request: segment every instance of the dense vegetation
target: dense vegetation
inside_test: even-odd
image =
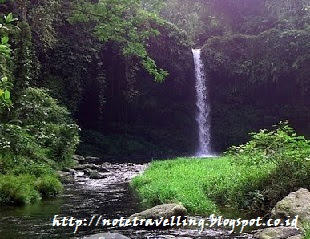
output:
[[[257,133],[253,133],[250,141],[243,145],[230,148],[223,157],[212,159],[181,159],[153,162],[143,175],[134,179],[132,184],[146,204],[153,205],[175,201],[180,202],[192,213],[206,214],[219,211],[224,207],[239,209],[244,209],[248,212],[268,212],[280,200],[292,191],[297,190],[301,187],[310,188],[310,141],[301,136],[297,136],[293,129],[284,122],[271,131],[263,130]]]
[[[145,159],[192,155],[196,151],[197,135],[193,60],[191,52],[192,47],[202,47],[212,107],[212,134],[214,150],[222,152],[233,145],[251,145],[255,139],[245,144],[250,138],[247,133],[272,126],[282,120],[288,120],[296,131],[307,138],[310,134],[310,90],[309,86],[310,34],[310,0],[116,0],[91,1],[85,0],[50,1],[8,0],[0,2],[0,202],[7,204],[15,202],[25,203],[57,194],[62,188],[54,171],[71,164],[71,157],[77,147],[78,154],[98,156],[105,159]],[[282,162],[278,165],[262,161],[258,163],[265,171],[252,164],[254,175],[243,176],[251,178],[260,177],[254,189],[245,188],[243,193],[255,193],[257,199],[263,194],[265,202],[275,203],[271,193],[273,189],[262,191],[261,185],[263,178],[273,180],[270,175],[276,175]],[[231,165],[227,162],[246,157],[235,149],[222,159],[223,171],[242,170],[242,163]],[[227,202],[219,197],[226,187],[219,185],[210,197],[211,201],[233,204],[233,198],[242,197],[232,193]],[[275,194],[279,197],[300,184],[286,185]],[[258,151],[247,148],[249,157],[254,157]],[[307,168],[306,166],[296,173],[296,180]],[[298,161],[305,155],[293,155]],[[283,129],[292,140],[298,140]],[[264,144],[264,131],[259,140]],[[288,144],[286,150],[295,152]],[[186,171],[181,165],[179,170]],[[207,206],[198,206],[199,210]],[[78,147],[80,129],[80,142]]]
[[[66,108],[59,106],[58,102],[50,96],[48,90],[37,88],[32,83],[34,75],[32,63],[31,35],[29,25],[25,22],[20,22],[10,13],[7,15],[2,15],[1,22],[1,56],[0,113],[0,204],[10,205],[11,204],[27,204],[45,198],[57,195],[62,189],[62,185],[59,180],[55,170],[72,164],[71,158],[79,141],[78,132],[79,128],[71,119],[70,114]],[[8,43],[11,37],[12,45]]]

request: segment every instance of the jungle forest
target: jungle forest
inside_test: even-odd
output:
[[[96,239],[207,239],[212,238],[291,239],[310,239],[310,0],[18,0],[0,0],[0,239],[63,239],[67,238]]]

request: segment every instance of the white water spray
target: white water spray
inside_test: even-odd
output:
[[[211,147],[211,136],[210,131],[211,127],[210,122],[210,115],[211,109],[209,100],[208,93],[206,78],[204,71],[204,67],[203,63],[201,59],[201,49],[192,49],[194,60],[195,66],[196,86],[196,90],[197,100],[196,104],[198,108],[198,112],[196,118],[197,123],[199,127],[199,147],[196,156],[205,157],[212,156]]]

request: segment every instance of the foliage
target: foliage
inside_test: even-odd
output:
[[[148,73],[154,77],[157,82],[162,82],[168,74],[165,70],[157,68],[155,61],[148,55],[146,48],[146,40],[150,37],[158,34],[157,30],[152,28],[150,23],[153,22],[161,23],[162,20],[154,16],[154,15],[143,10],[137,0],[123,1],[107,0],[109,1],[100,1],[96,3],[92,3],[83,1],[79,1],[75,6],[74,14],[71,18],[71,22],[94,22],[95,26],[93,30],[98,39],[103,42],[117,42],[120,46],[125,57],[126,56],[134,56],[140,59],[142,65]]]
[[[147,141],[143,138],[138,136],[130,135],[105,135],[99,132],[94,131],[90,130],[83,130],[81,133],[81,140],[83,143],[79,145],[77,152],[82,155],[88,156],[89,155],[93,155],[97,156],[101,158],[113,158],[116,156],[120,161],[122,157],[132,157],[143,156],[147,155],[151,157],[160,155],[163,150],[163,147],[160,147]]]
[[[68,123],[71,121],[70,117],[70,113],[63,107],[59,106],[57,100],[56,100],[49,96],[48,91],[43,89],[35,88],[30,87],[24,90],[19,98],[16,102],[16,109],[12,117],[21,121],[23,125],[32,125],[39,126],[46,123],[52,123],[57,124],[64,123]]]
[[[41,197],[39,193],[35,190],[35,179],[33,176],[29,175],[11,176],[13,175],[0,175],[0,204],[5,205],[17,204],[15,205],[27,204],[32,203],[38,201]]]
[[[37,180],[35,186],[38,191],[42,196],[43,198],[47,198],[54,197],[60,193],[63,189],[63,187],[61,183],[56,177],[49,175],[44,175]]]
[[[227,27],[223,26],[222,19],[216,17],[209,2],[199,0],[195,1],[185,0],[171,0],[169,1],[164,1],[163,7],[160,9],[159,14],[161,16],[165,19],[174,24],[179,28],[185,31],[189,38],[192,40],[193,44],[198,45],[202,44],[211,36],[222,35]]]
[[[11,152],[17,155],[20,155],[43,161],[47,160],[46,155],[46,149],[40,147],[40,143],[36,141],[34,136],[30,134],[28,130],[17,125],[11,124],[0,124],[0,130],[1,134],[0,141],[1,152],[3,156],[4,155]]]
[[[0,205],[12,205],[10,204],[19,205],[32,203],[41,199],[42,198],[47,198],[55,195],[61,192],[62,186],[54,170],[45,161],[41,161],[35,158],[27,156],[23,156],[15,152],[9,152],[1,151],[0,158]]]
[[[9,35],[12,31],[13,26],[13,22],[17,19],[14,18],[12,13],[11,13],[7,15],[0,19],[0,36],[1,40],[0,45],[0,114],[2,110],[2,108],[6,108],[10,106],[11,104],[11,93],[10,91],[12,87],[11,76],[10,64],[11,58],[11,46],[9,42]]]
[[[6,106],[7,107],[11,105],[11,94],[9,89],[12,87],[12,83],[8,81],[8,78],[6,77],[2,77],[0,80],[0,98],[1,100],[0,109]]]
[[[263,130],[252,135],[252,139],[244,145],[234,146],[226,153],[234,159],[233,163],[247,167],[255,167],[262,170],[272,169],[269,176],[262,180],[263,184],[257,189],[263,198],[260,207],[266,206],[268,208],[273,206],[279,200],[290,192],[296,190],[301,187],[309,187],[308,181],[309,183],[310,164],[309,160],[310,152],[310,141],[306,140],[304,136],[297,136],[293,129],[289,126],[287,122],[282,122],[272,131]]]
[[[142,199],[148,206],[174,201],[181,202],[188,210],[191,213],[199,214],[220,213],[220,208],[227,207],[238,207],[240,202],[243,206],[248,203],[248,197],[249,192],[254,191],[257,187],[261,185],[260,183],[266,176],[270,170],[261,171],[260,169],[253,167],[243,168],[238,165],[231,165],[231,158],[227,157],[221,157],[223,158],[209,159],[179,158],[174,160],[160,161],[152,162],[151,166],[144,172],[144,174],[133,179],[131,185]],[[165,177],[161,177],[164,173]]]
[[[304,29],[309,25],[310,21],[310,10],[309,8],[310,4],[309,0],[298,0],[293,1],[291,0],[287,1],[283,1],[267,0],[266,5],[271,14],[272,14],[277,17],[278,20],[286,23],[287,26],[291,28]]]
[[[55,170],[72,163],[71,157],[79,140],[78,133],[79,128],[71,121],[69,112],[64,108],[58,105],[56,100],[49,96],[46,90],[35,88],[27,88],[22,93],[14,105],[15,107],[11,113],[11,119],[9,123],[0,124],[0,204],[24,204],[31,203],[40,199],[54,196],[61,191],[62,186],[54,171]]]
[[[57,42],[57,38],[55,28],[55,22],[57,22],[59,13],[60,1],[56,0],[42,0],[38,1],[22,0],[17,0],[15,1],[7,1],[5,4],[8,10],[14,13],[18,18],[22,22],[27,22],[31,27],[31,33],[33,37],[33,41],[36,45],[40,51],[45,51],[53,46]]]
[[[152,162],[151,166],[146,170],[142,176],[138,176],[133,180],[132,184],[145,203],[152,205],[174,201],[181,202],[191,213],[210,213],[215,211],[224,206],[260,212],[266,212],[270,209],[287,194],[301,187],[310,187],[310,165],[309,161],[310,151],[310,143],[302,137],[297,136],[292,129],[286,123],[282,123],[274,130],[269,132],[264,130],[252,135],[252,139],[247,144],[237,147],[233,147],[227,152],[225,157],[221,157],[217,159],[180,159],[165,161],[158,161]],[[165,177],[161,177],[164,173]]]
[[[273,29],[263,32],[256,36],[250,35],[228,35],[224,37],[211,38],[203,49],[203,58],[208,79],[212,109],[212,121],[215,147],[219,150],[224,150],[233,144],[240,144],[248,141],[247,133],[268,127],[284,119],[288,119],[297,130],[305,135],[310,135],[307,123],[309,119],[309,84],[308,80],[310,75],[308,64],[309,58],[309,32],[304,30],[289,30],[285,31]]]
[[[38,71],[38,66],[36,57],[33,50],[32,36],[31,31],[30,25],[26,22],[20,22],[16,25],[19,29],[16,35],[14,55],[14,86],[16,93],[20,94],[22,90],[30,86],[34,86]]]
[[[18,1],[23,21],[18,23],[17,32],[12,23],[16,20],[11,13],[4,16],[0,23],[0,34],[1,39],[0,48],[0,166],[0,205],[14,204],[18,205],[32,203],[43,198],[54,196],[62,190],[62,186],[54,170],[71,162],[71,158],[78,142],[78,126],[73,123],[67,110],[59,106],[57,101],[50,97],[46,90],[35,88],[27,88],[27,86],[35,84],[37,69],[35,64],[37,59],[33,50],[31,28],[27,21],[25,12],[26,1]],[[12,40],[14,59],[12,59],[9,37],[15,33]],[[14,82],[14,93],[11,98],[11,91]],[[11,112],[2,110],[8,108]]]
[[[58,162],[69,162],[75,150],[75,148],[79,141],[78,133],[79,127],[71,121],[69,112],[63,107],[59,106],[56,100],[49,96],[46,90],[34,88],[27,88],[22,94],[16,103],[16,109],[13,114],[13,119],[19,120],[28,132],[40,146],[48,151],[47,156],[48,158]]]
[[[235,158],[235,163],[238,163],[248,165],[254,165],[259,166],[268,163],[272,163],[280,167],[286,161],[298,163],[306,162],[307,158],[310,154],[310,141],[306,140],[304,136],[298,136],[294,131],[288,124],[288,122],[281,122],[277,127],[275,124],[275,130],[271,131],[264,129],[257,133],[251,133],[252,139],[244,145],[236,146],[231,147],[227,154]]]
[[[6,153],[2,153],[0,156],[1,174],[8,174],[18,176],[18,175],[27,174],[32,175],[38,178],[42,176],[43,175],[51,175],[56,176],[55,172],[53,170],[45,161],[39,160],[38,159],[25,156],[19,155],[13,152],[10,152]]]

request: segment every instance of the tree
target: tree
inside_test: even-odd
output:
[[[157,30],[151,26],[155,24],[162,24],[163,20],[159,18],[154,14],[146,11],[142,9],[140,0],[107,0],[94,3],[85,1],[79,1],[72,5],[73,9],[73,16],[70,18],[71,22],[75,22],[94,23],[92,30],[94,34],[99,40],[106,43],[109,42],[114,42],[118,44],[122,52],[125,57],[132,56],[140,59],[141,64],[148,73],[154,77],[157,82],[162,82],[168,74],[164,69],[158,68],[154,60],[149,56],[146,48],[147,44],[147,39],[152,36],[160,34]]]
[[[1,40],[0,45],[0,114],[3,107],[8,107],[11,103],[11,95],[10,91],[12,87],[11,76],[10,62],[11,60],[11,50],[9,42],[9,34],[11,33],[12,29],[12,23],[16,20],[11,13],[7,15],[0,19],[0,36]]]

